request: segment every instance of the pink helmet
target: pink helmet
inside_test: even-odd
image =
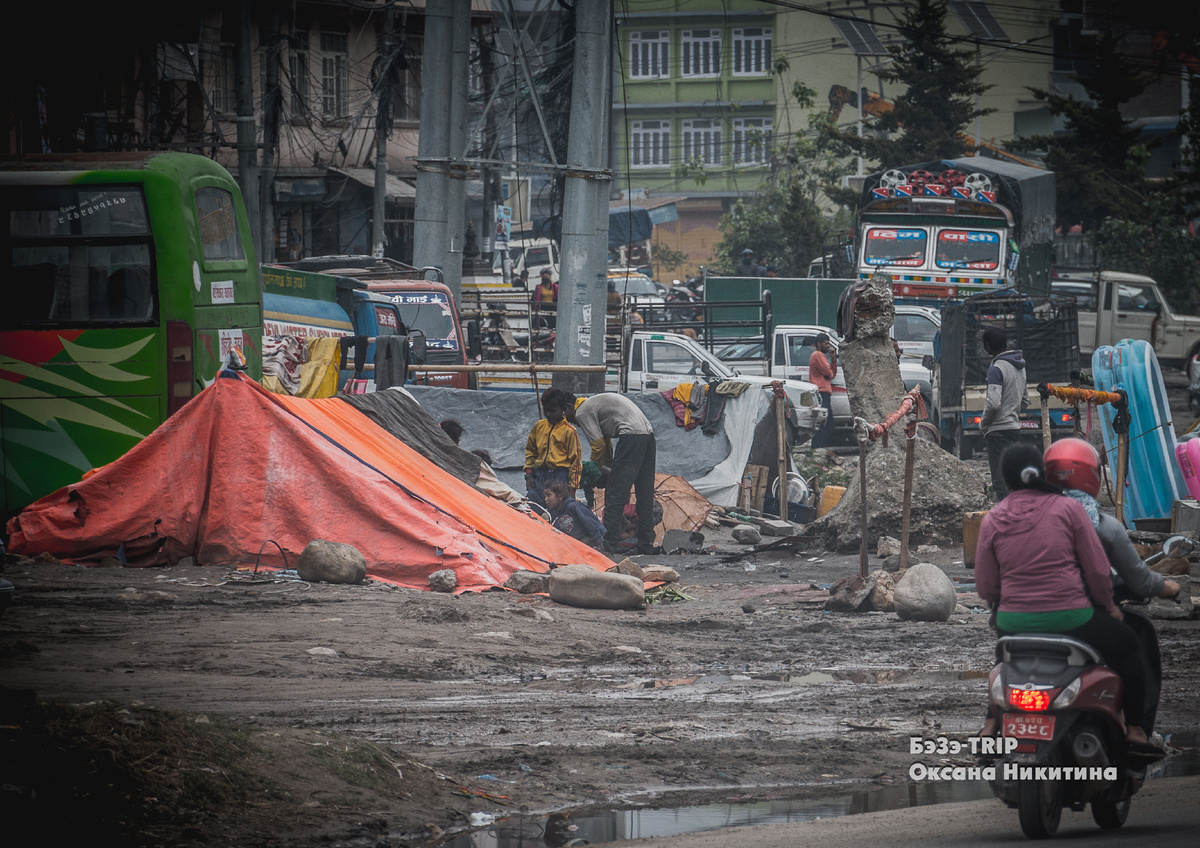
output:
[[[1051,484],[1064,488],[1081,490],[1094,497],[1098,496],[1100,487],[1099,454],[1087,441],[1076,438],[1065,438],[1054,443],[1045,452],[1043,459],[1047,480]]]

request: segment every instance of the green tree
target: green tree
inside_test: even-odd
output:
[[[739,200],[719,224],[723,237],[717,248],[717,268],[731,273],[738,263],[742,250],[748,247],[754,250],[759,260],[776,266],[781,277],[804,276],[812,259],[821,255],[836,242],[819,203],[823,187],[844,170],[827,150],[817,144],[818,133],[811,129],[807,132],[780,134],[772,151],[773,173],[752,197]],[[810,109],[815,101],[816,92],[802,83],[795,83],[791,95],[802,108]],[[774,71],[778,74],[787,69],[786,58],[778,57]]]
[[[1044,150],[1046,167],[1056,173],[1056,219],[1063,229],[1078,224],[1088,233],[1109,218],[1135,218],[1147,212],[1148,184],[1143,174],[1149,150],[1140,141],[1140,129],[1121,116],[1120,107],[1143,92],[1153,77],[1136,70],[1119,50],[1119,40],[1112,30],[1104,30],[1095,38],[1087,68],[1075,77],[1087,92],[1088,100],[1080,100],[1038,89],[1031,89],[1036,98],[1044,102],[1051,113],[1064,119],[1066,131],[1057,135],[1024,137],[1012,145],[1019,150]]]
[[[902,42],[888,49],[892,62],[877,74],[882,81],[904,86],[904,93],[895,98],[893,110],[864,123],[864,137],[858,137],[856,129],[842,129],[827,121],[824,134],[826,139],[864,157],[882,169],[962,155],[971,148],[963,131],[976,117],[988,114],[995,110],[975,108],[975,97],[990,88],[979,82],[980,71],[970,50],[956,48],[946,29],[946,0],[919,0],[897,20]]]

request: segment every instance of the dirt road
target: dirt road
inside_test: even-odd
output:
[[[43,698],[131,703],[227,720],[269,745],[273,734],[340,734],[373,741],[451,778],[406,801],[385,784],[354,804],[328,804],[317,771],[307,776],[307,816],[297,838],[358,832],[366,808],[378,813],[368,829],[378,841],[461,826],[470,813],[630,804],[683,805],[711,799],[755,799],[845,791],[847,783],[902,782],[913,759],[908,750],[909,735],[965,734],[977,728],[985,699],[983,675],[990,666],[992,637],[983,614],[964,612],[941,624],[899,622],[895,615],[823,613],[805,587],[857,572],[858,558],[764,553],[726,564],[715,556],[670,557],[691,600],[628,612],[573,609],[539,597],[500,592],[455,597],[372,584],[351,587],[232,575],[220,566],[143,570],[28,563],[6,571],[18,588],[14,605],[0,622],[0,678],[7,689],[34,689]],[[1199,723],[1200,657],[1196,621],[1160,622],[1166,680],[1159,725],[1165,730],[1193,729]],[[953,577],[970,580],[957,549],[932,556]],[[260,844],[235,817],[203,833],[240,835],[243,845]],[[284,823],[294,804],[274,810]]]

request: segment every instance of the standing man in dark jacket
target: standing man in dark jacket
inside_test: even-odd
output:
[[[993,358],[986,375],[987,394],[980,425],[986,444],[993,487],[997,500],[1002,499],[1008,492],[1001,470],[1000,458],[1006,448],[1020,440],[1020,413],[1029,404],[1025,367],[1022,351],[1008,349],[1005,331],[999,327],[989,327],[984,330],[982,340],[985,351]]]

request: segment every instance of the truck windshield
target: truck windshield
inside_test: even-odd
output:
[[[459,350],[459,344],[455,324],[449,302],[444,294],[439,292],[396,292],[387,294],[397,306],[405,326],[408,330],[418,329],[425,334],[427,348],[445,350]]]
[[[925,263],[928,235],[924,229],[872,228],[867,231],[864,242],[863,261],[869,265],[893,265],[909,267],[919,267]]]
[[[956,269],[994,270],[999,267],[1000,253],[1000,237],[997,233],[985,231],[942,230],[938,233],[935,260],[937,268]]]

